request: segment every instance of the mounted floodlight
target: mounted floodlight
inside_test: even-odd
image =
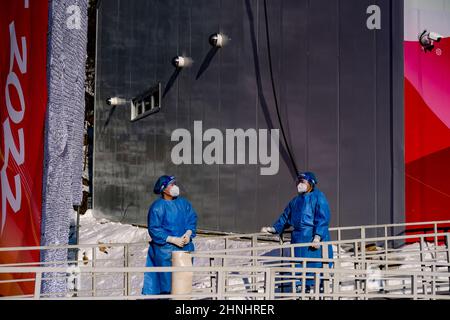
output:
[[[434,50],[434,42],[438,42],[442,39],[441,35],[435,32],[429,32],[425,29],[419,36],[419,41],[422,47],[422,48],[425,52]]]
[[[209,39],[209,42],[213,47],[220,48],[224,47],[228,42],[230,39],[225,35],[221,33],[217,33],[212,35],[211,35]]]
[[[119,97],[112,97],[106,100],[107,105],[111,106],[115,106],[124,105],[128,102],[124,99]]]
[[[189,57],[182,56],[178,56],[174,58],[173,57],[172,62],[173,66],[179,69],[180,69],[192,66],[193,62],[193,60]]]

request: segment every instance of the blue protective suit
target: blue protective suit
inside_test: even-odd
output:
[[[166,242],[167,236],[179,237],[183,236],[187,230],[192,230],[191,241],[196,235],[197,215],[189,202],[181,196],[173,200],[158,199],[151,205],[148,215],[148,230],[149,234],[152,239],[148,252],[146,266],[151,267],[171,266],[172,251],[194,251],[194,246],[192,242],[182,248]],[[166,294],[170,294],[171,290],[171,273],[153,273],[144,273],[144,285],[141,293],[145,295]]]
[[[294,230],[292,234],[291,243],[309,243],[313,241],[315,235],[319,235],[322,241],[330,241],[329,227],[330,217],[330,212],[328,203],[324,194],[319,189],[315,188],[312,192],[304,194],[300,194],[290,201],[288,205],[277,221],[273,226],[279,235],[287,228],[292,226]],[[294,249],[295,257],[314,258],[322,258],[322,248],[317,250],[310,247],[299,247]],[[317,262],[307,262],[307,268],[321,268],[323,263]],[[329,258],[333,259],[333,253],[332,246],[328,245]],[[305,285],[313,285],[314,281],[308,278]],[[301,267],[301,263],[297,266]]]

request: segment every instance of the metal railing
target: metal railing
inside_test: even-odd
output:
[[[427,235],[424,240],[423,244],[428,243],[427,239],[432,239],[432,242],[437,246],[439,242],[438,236],[439,230],[443,230],[443,233],[450,230],[450,220],[443,221],[421,222],[359,226],[341,227],[330,228],[330,233],[337,241],[344,240],[351,240],[355,239],[360,240],[362,244],[378,244],[381,242],[384,247],[389,247],[389,242],[388,238],[397,235],[407,233],[409,228],[409,232],[427,231],[432,231],[432,233]],[[125,265],[129,265],[129,254],[132,247],[140,247],[144,248],[148,246],[148,241],[131,243],[106,243],[90,244],[68,245],[40,246],[20,247],[0,247],[0,252],[37,251],[65,249],[84,250],[91,251],[91,256],[95,256],[100,250],[105,247],[109,249],[122,248],[125,260]],[[285,242],[277,236],[272,236],[262,233],[251,233],[247,234],[233,234],[222,236],[217,236],[207,237],[209,240],[222,241],[224,249],[228,249],[233,241],[245,241],[249,240],[252,248],[262,241],[269,241],[283,243]],[[67,263],[76,263],[77,261],[57,261],[53,262],[21,263],[10,264],[7,266],[25,266]],[[376,237],[368,237],[369,232],[379,232],[380,229],[383,235]],[[353,237],[345,238],[345,232],[352,232]],[[406,229],[396,233],[392,230],[396,228],[403,228]],[[427,226],[419,229],[410,229],[417,226]],[[339,256],[340,249],[336,252]],[[284,233],[289,235],[289,232]]]
[[[295,284],[305,278],[298,278],[296,274],[303,270],[303,276],[311,276],[314,282],[319,278],[319,282],[332,283],[331,287],[332,291],[314,292],[314,298],[348,299],[355,298],[362,299],[385,298],[388,291],[390,297],[399,298],[398,292],[411,293],[408,297],[415,299],[440,299],[448,296],[450,262],[449,233],[438,232],[409,235],[389,236],[388,229],[400,226],[412,227],[417,225],[430,227],[432,231],[447,230],[446,226],[450,221],[438,221],[426,223],[398,224],[336,228],[330,230],[342,235],[345,230],[358,230],[362,238],[322,242],[324,255],[321,259],[303,259],[294,257],[294,248],[308,246],[312,244],[287,244],[267,245],[273,238],[261,233],[220,236],[207,238],[223,241],[223,249],[218,249],[191,253],[195,259],[206,259],[210,267],[193,267],[193,271],[197,279],[208,278],[208,285],[201,290],[196,288],[190,298],[208,299],[233,297],[262,298],[312,298],[310,293],[294,291]],[[161,272],[161,268],[136,268],[135,265],[141,265],[148,242],[118,244],[102,243],[91,245],[34,247],[18,248],[0,248],[0,252],[67,249],[77,249],[91,252],[89,259],[80,259],[72,261],[35,263],[13,263],[0,265],[0,274],[35,274],[35,278],[4,280],[0,280],[0,285],[15,282],[35,282],[35,299],[38,290],[38,298],[57,298],[58,293],[43,295],[39,294],[41,281],[55,278],[44,278],[44,274],[68,274],[67,265],[73,264],[79,267],[84,280],[90,281],[90,288],[86,290],[69,291],[71,298],[85,298],[89,296],[101,299],[139,299],[143,298],[138,291],[143,272]],[[122,277],[122,286],[118,288],[100,288],[99,284],[106,278]],[[334,263],[332,268],[306,269],[301,267],[308,266],[307,262]],[[417,242],[419,247],[408,250],[394,246],[396,242],[404,243]],[[367,237],[367,229],[381,228],[385,236],[377,237]],[[326,259],[328,244],[335,248],[335,256],[333,260]],[[120,253],[118,258],[98,258],[105,255],[105,249],[111,253]],[[378,283],[378,289],[372,292],[368,283]],[[285,296],[286,283],[290,283],[291,292]],[[371,251],[366,250],[369,244],[377,250]],[[263,256],[277,251],[276,256]],[[274,280],[267,283],[269,273]],[[343,292],[341,288],[349,288],[349,292]],[[428,247],[430,239],[434,246]],[[30,296],[22,296],[17,298],[30,298]],[[178,268],[170,268],[174,273]],[[61,276],[67,279],[71,275]],[[167,297],[158,295],[158,299]],[[140,254],[141,260],[135,259]],[[421,284],[416,288],[415,283]],[[292,270],[290,276],[286,276]],[[382,288],[383,292],[377,292]]]
[[[230,298],[253,299],[347,299],[365,300],[372,299],[403,299],[450,300],[450,296],[448,292],[448,284],[450,277],[449,272],[427,271],[381,271],[377,273],[373,273],[366,270],[352,270],[337,268],[330,269],[324,268],[256,267],[234,267],[177,267],[131,268],[86,268],[80,272],[96,274],[106,273],[111,274],[155,272],[191,272],[216,277],[213,285],[207,288],[194,290],[190,294],[180,295],[150,295],[146,296],[127,294],[113,296],[100,294],[94,297],[87,297],[95,300],[114,299],[134,300],[139,299],[225,299]],[[58,273],[65,272],[65,268],[37,268],[33,267],[13,268],[0,268],[0,273],[34,273],[36,277],[36,287],[33,295],[16,297],[9,297],[9,299],[21,299],[25,298],[40,299],[88,299],[79,295],[79,292],[70,292],[65,296],[54,296],[41,294],[39,284],[44,273]],[[395,288],[391,285],[384,286],[382,290],[370,288],[370,282],[378,281],[394,281],[398,283]],[[348,289],[341,285],[344,280],[356,278],[361,285]],[[255,275],[258,281],[250,285],[245,283],[231,283],[230,280],[241,280]],[[309,279],[314,283],[313,290],[307,291],[302,284]],[[292,282],[296,283],[287,290],[284,285]],[[101,292],[106,293],[107,289]]]

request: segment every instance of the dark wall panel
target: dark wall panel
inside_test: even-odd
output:
[[[376,32],[371,32],[366,28],[355,28],[355,24],[365,26],[367,16],[361,15],[372,2],[367,0],[359,1],[340,1],[340,15],[341,20],[339,40],[340,44],[340,144],[340,186],[343,190],[340,203],[341,207],[339,211],[344,213],[341,217],[341,224],[345,225],[352,224],[358,225],[375,223],[374,219],[375,211],[375,184],[376,179],[375,162],[376,151],[374,144],[376,134],[375,129],[375,108],[376,78],[373,72],[376,57],[374,36]],[[344,214],[351,211],[352,215]]]
[[[170,140],[172,132],[178,128],[185,128],[194,134],[194,121],[202,121],[203,129],[217,128],[225,135],[226,129],[280,129],[270,75],[264,4],[262,0],[110,0],[100,2],[98,22],[94,189],[94,214],[124,222],[145,225],[148,207],[155,198],[152,192],[153,183],[161,174],[173,174],[178,177],[182,192],[193,204],[199,215],[199,227],[209,230],[248,232],[258,230],[261,226],[272,223],[295,195],[294,171],[280,131],[279,170],[276,175],[266,176],[260,174],[261,165],[213,165],[197,164],[176,166],[170,158],[175,143]],[[332,226],[397,222],[403,220],[403,137],[402,62],[403,20],[402,1],[380,0],[382,30],[367,30],[367,8],[374,1],[364,0],[268,0],[268,25],[275,87],[287,140],[299,170],[312,170],[318,174],[320,188],[328,197],[332,213]],[[164,97],[161,112],[131,123],[129,106],[110,107],[105,102],[109,97],[118,96],[129,99],[160,81]],[[221,31],[232,39],[224,49],[214,50],[208,42],[209,35]],[[193,57],[194,65],[178,73],[170,63],[177,54]]]

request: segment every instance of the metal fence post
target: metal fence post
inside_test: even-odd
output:
[[[210,277],[210,282],[211,290],[213,290],[214,285],[213,280],[214,282],[214,277],[212,273]],[[213,264],[214,258],[209,258],[209,261],[210,267],[213,267]],[[216,279],[216,291],[217,289],[217,283],[218,285],[217,281],[217,278]],[[217,276],[217,275],[216,273],[216,278]]]
[[[217,299],[222,300],[224,299],[225,287],[225,272],[224,270],[221,270],[217,271]]]
[[[127,270],[127,269],[129,266],[129,248],[127,243],[125,246],[124,244],[124,265],[125,269],[124,280],[124,292],[127,297],[130,295],[131,286],[130,285],[130,278],[129,273]]]
[[[293,277],[292,286],[292,293],[295,293],[296,291],[296,281],[295,277],[296,273],[295,272],[291,272],[291,276]],[[294,258],[295,256],[295,248],[293,247],[291,247],[291,258]],[[307,267],[307,263],[304,259],[301,263],[302,268],[306,268]],[[294,262],[292,265],[291,263],[291,268],[295,269],[296,268],[296,264]],[[301,284],[302,288],[306,287],[305,286],[305,284],[304,280]]]
[[[226,237],[224,240],[224,248],[225,250],[224,255],[227,255],[228,241],[228,240]],[[222,258],[222,266],[223,268],[226,264],[225,258]]]
[[[355,256],[354,269],[356,270],[360,270],[360,268],[359,257],[358,242],[354,242],[354,258]],[[356,274],[355,277],[355,289],[359,294],[360,287],[360,283],[359,278]]]
[[[268,300],[273,300],[274,298],[274,290],[275,292],[274,281],[272,271],[272,269],[268,268],[265,272],[265,291],[266,289],[265,295],[265,299]]]
[[[256,291],[256,283],[257,281],[255,273],[252,272],[251,275],[251,282],[252,284],[251,289],[252,291]],[[255,235],[253,235],[251,241],[251,247],[253,248],[257,246],[258,240],[257,236]],[[257,266],[257,260],[256,258],[252,258],[252,266],[255,267]],[[252,250],[251,254],[253,257],[256,256],[257,252],[258,251]]]
[[[320,296],[320,272],[315,271],[314,274],[314,280],[315,284],[314,293],[314,300],[319,300]]]
[[[96,295],[96,273],[95,271],[96,270],[92,271],[92,296],[95,297]],[[96,247],[93,247],[92,250],[92,268],[94,269],[96,265]]]
[[[225,250],[224,255],[227,256],[228,240],[228,238],[225,238],[224,241]],[[227,263],[226,258],[222,258],[222,267],[225,267]],[[228,280],[225,280],[225,286],[229,285],[228,284]]]
[[[330,273],[329,272],[325,278],[325,274],[323,275],[324,277],[323,281],[324,291],[325,294],[329,294],[330,293],[329,282]],[[329,250],[328,245],[322,245],[322,259],[324,259],[328,260],[329,258]],[[326,270],[329,270],[329,262],[325,263],[322,263],[322,268]]]
[[[361,251],[362,267],[365,271],[366,267],[365,261],[366,253],[366,240],[365,242],[366,235],[366,231],[364,227],[362,227],[361,230]]]
[[[432,272],[433,274],[431,276],[431,295],[433,295],[433,297],[436,293],[436,276],[434,274],[436,271],[436,264],[433,264],[432,267]]]
[[[445,240],[446,252],[447,262],[449,265],[448,269],[449,275],[450,273],[450,234],[446,234],[445,236]],[[450,289],[450,276],[449,278],[449,291]]]
[[[412,275],[411,282],[412,280],[412,286],[411,284],[413,299],[416,300],[417,300],[417,279],[416,275]]]
[[[388,258],[388,250],[389,246],[387,238],[388,236],[388,229],[386,225],[384,228],[384,237],[385,255],[385,271],[389,270],[388,269],[388,262],[387,264]]]
[[[34,299],[36,300],[40,299],[41,288],[42,274],[41,272],[36,272],[35,281]]]
[[[424,246],[424,238],[422,237],[420,237],[420,244],[419,242],[420,253],[421,271],[424,272],[425,270],[424,259],[425,261]],[[426,279],[422,279],[425,280],[422,284],[422,286],[423,294],[426,295],[427,293],[426,283]]]
[[[339,274],[340,266],[340,260],[338,260],[334,262],[334,268],[333,287],[333,300],[338,300],[338,297],[335,295],[340,292],[340,272]]]
[[[341,244],[340,245],[341,237],[342,237],[341,234],[341,229],[338,229],[338,240],[339,242],[337,246],[337,256],[338,260],[340,258]]]
[[[435,236],[434,238],[435,250],[437,250],[438,244],[438,235],[437,237],[438,229],[437,222],[435,222],[434,225],[434,230]],[[436,259],[437,257],[437,251],[436,253]]]

